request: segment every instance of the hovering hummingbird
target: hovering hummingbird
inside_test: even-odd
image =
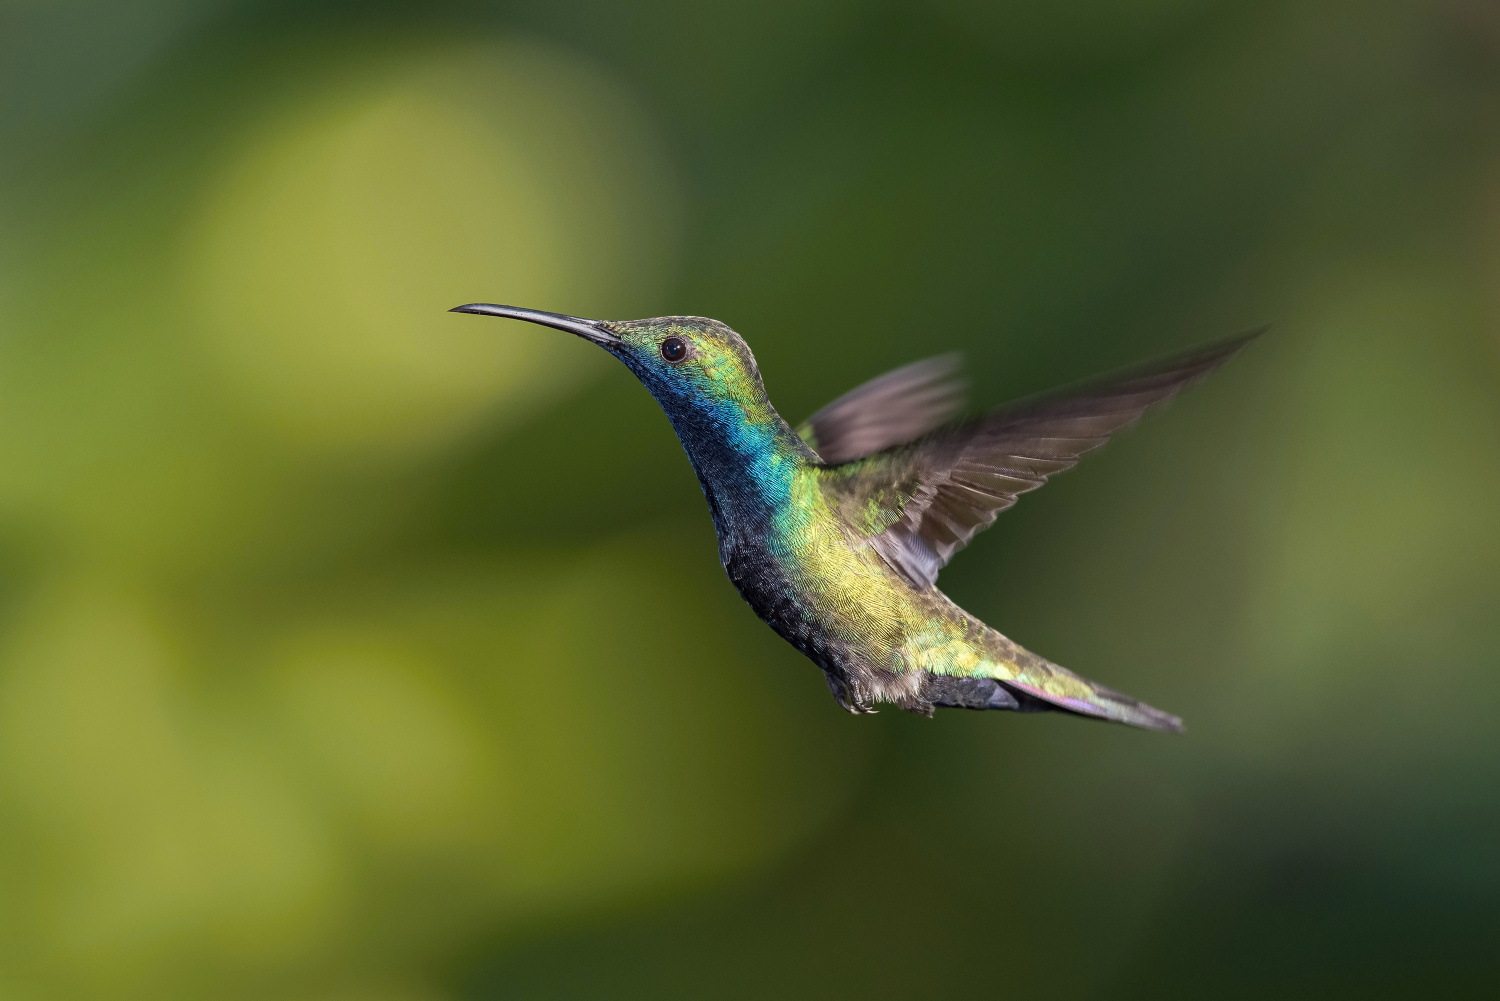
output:
[[[930,717],[935,707],[1064,712],[1178,733],[1181,719],[1070,672],[1024,649],[963,610],[934,586],[939,570],[1001,511],[1178,391],[1226,361],[1263,331],[1253,331],[1090,383],[1007,405],[968,420],[954,420],[962,404],[953,355],[918,362],[869,381],[824,407],[794,431],[771,406],[751,350],[734,330],[713,319],[680,316],[609,322],[503,305],[474,303],[451,310],[525,320],[576,334],[617,356],[649,390],[667,414],[697,474],[717,531],[722,565],[739,592],[763,620],[822,669],[835,698],[850,713],[868,713],[879,701]]]

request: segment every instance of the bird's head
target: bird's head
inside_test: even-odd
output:
[[[598,321],[542,311],[494,304],[477,303],[456,307],[452,311],[520,319],[570,332],[605,349],[625,363],[674,419],[696,412],[706,414],[718,413],[724,405],[734,405],[753,421],[768,407],[760,374],[749,348],[736,332],[714,319],[678,316],[626,321]]]

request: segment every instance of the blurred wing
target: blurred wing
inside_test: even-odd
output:
[[[979,531],[989,525],[1023,493],[1041,486],[1051,476],[1072,467],[1082,454],[1105,443],[1111,435],[1137,421],[1145,411],[1174,397],[1182,388],[1212,371],[1262,333],[1261,329],[1066,390],[1002,407],[977,419],[941,429],[920,440],[829,471],[825,484],[847,524],[866,536],[887,562],[920,588],[933,584],[941,567]]]
[[[952,354],[923,360],[889,372],[850,391],[811,416],[796,431],[824,462],[831,465],[852,461],[893,446],[910,442],[949,420],[963,407],[962,383],[955,377],[959,366],[959,356]]]

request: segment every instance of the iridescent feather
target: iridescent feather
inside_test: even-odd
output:
[[[692,316],[610,323],[504,306],[475,304],[455,310],[518,318],[568,330],[605,348],[625,363],[660,402],[695,468],[714,519],[723,566],[743,597],[769,625],[822,668],[836,699],[850,712],[868,712],[879,701],[929,715],[935,707],[1069,712],[1168,732],[1182,729],[1179,719],[1082,677],[1025,650],[954,604],[935,585],[937,573],[952,555],[1017,499],[1233,356],[1261,331],[1252,332],[1115,376],[1000,408],[974,419],[948,423],[962,404],[953,356],[918,362],[865,384],[826,406],[795,431],[771,407],[750,350],[736,332],[716,321]]]

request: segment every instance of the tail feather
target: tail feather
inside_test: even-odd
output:
[[[1002,687],[1008,687],[1020,697],[1040,704],[1036,709],[1068,712],[1079,715],[1103,719],[1161,732],[1180,733],[1185,729],[1181,719],[1127,695],[1079,678],[1090,689],[1086,695],[1071,694],[1063,695],[1051,694],[1034,686],[1012,681],[1002,682]]]
[[[923,695],[934,707],[1025,712],[1053,711],[1112,721],[1161,732],[1181,733],[1184,729],[1181,719],[1133,698],[1105,687],[1086,682],[1091,690],[1088,697],[1051,695],[1031,685],[988,678],[930,675]]]
[[[1000,664],[988,659],[984,664],[985,675],[968,676],[929,674],[922,692],[923,701],[935,707],[1026,712],[1054,711],[1107,720],[1156,731],[1179,733],[1184,729],[1181,719],[1134,698],[1091,681],[1035,655],[991,631],[991,654],[1004,652]]]

